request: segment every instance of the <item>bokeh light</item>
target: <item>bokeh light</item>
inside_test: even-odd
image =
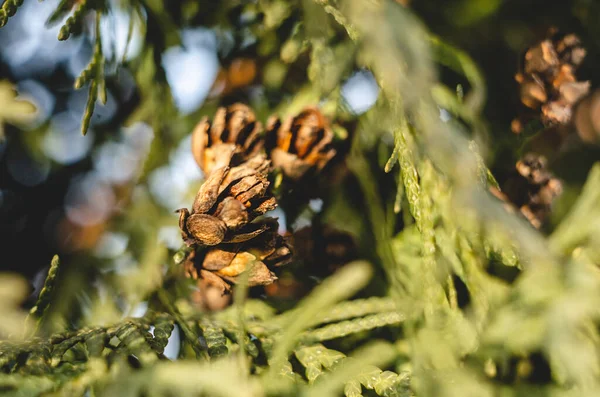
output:
[[[199,108],[202,103],[209,93],[217,75],[219,66],[216,50],[216,37],[212,31],[202,28],[183,30],[181,34],[183,46],[169,48],[163,55],[163,65],[170,88],[177,108],[184,114],[188,114]]]
[[[85,157],[91,148],[94,140],[94,132],[89,130],[86,136],[81,136],[80,127],[81,120],[75,116],[73,112],[61,112],[52,118],[48,132],[42,141],[42,146],[47,156],[57,162],[64,165],[68,165],[78,161]]]
[[[370,71],[362,70],[353,74],[342,86],[341,91],[343,98],[351,112],[357,115],[364,113],[374,105],[377,99],[379,92],[379,88],[372,73]]]
[[[73,179],[70,185],[65,198],[65,210],[69,220],[80,226],[85,226],[97,224],[107,219],[112,211],[116,201],[115,195],[110,185],[102,180],[102,179],[96,172],[91,172]]]
[[[67,61],[79,51],[84,41],[84,36],[73,37],[66,41],[58,41],[57,37],[61,26],[68,15],[50,27],[46,26],[47,19],[56,8],[60,0],[47,0],[43,2],[31,1],[25,2],[20,8],[18,13],[9,21],[11,28],[0,30],[0,55],[3,61],[7,63],[15,76],[22,79],[31,76],[49,76],[63,62]]]

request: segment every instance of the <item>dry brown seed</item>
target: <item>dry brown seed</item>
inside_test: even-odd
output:
[[[252,209],[252,214],[253,216],[257,216],[262,215],[269,211],[273,210],[278,207],[277,206],[277,201],[274,197],[270,197],[255,206],[256,207]]]
[[[219,188],[228,171],[228,167],[223,167],[213,170],[199,190],[194,201],[193,206],[192,213],[207,213],[215,204],[219,194]]]
[[[237,249],[227,250],[219,249],[215,248],[208,251],[206,254],[202,264],[202,268],[209,270],[216,271],[227,267],[231,264],[237,253]]]
[[[546,90],[541,82],[533,80],[531,80],[522,83],[520,88],[521,90],[521,100],[524,105],[530,108],[535,109],[539,107],[542,103],[546,102],[547,98]]]
[[[279,148],[275,148],[271,153],[271,158],[275,166],[281,168],[284,174],[293,180],[297,180],[301,178],[311,168],[311,164],[303,161],[295,155],[287,152]]]
[[[195,250],[192,250],[187,256],[184,261],[183,266],[184,272],[186,277],[196,279],[198,278],[198,273],[195,264],[195,258],[196,254]]]
[[[222,182],[219,190],[219,194],[223,192],[228,187],[233,183],[249,176],[257,175],[261,178],[266,178],[267,176],[268,170],[270,163],[263,154],[255,156],[238,166],[231,168]]]
[[[595,92],[581,100],[575,109],[574,122],[577,133],[581,139],[583,141],[589,144],[600,142],[600,91],[596,90]]]
[[[523,121],[517,118],[515,119],[513,119],[511,123],[511,130],[516,134],[520,134],[523,130]]]
[[[569,60],[573,65],[578,66],[582,63],[586,55],[586,51],[584,48],[578,47],[580,48],[575,48],[571,51]]]
[[[206,169],[205,150],[208,145],[208,136],[207,132],[210,127],[207,117],[204,117],[195,127],[192,133],[192,153],[195,160],[199,167],[204,170]]]
[[[292,257],[292,253],[291,249],[287,246],[283,246],[278,248],[272,253],[265,258],[263,258],[264,261],[277,267],[287,264],[291,261]]]
[[[244,205],[239,201],[232,197],[226,197],[222,202],[220,206],[221,208],[216,211],[216,216],[225,222],[229,230],[236,230],[248,223],[248,213]]]
[[[226,293],[230,288],[228,284],[223,281],[223,279],[217,276],[213,273],[209,271],[204,270],[200,270],[200,277],[204,279],[211,285],[219,287],[219,289],[223,292],[221,293]]]
[[[269,182],[265,180],[258,183],[247,190],[236,196],[236,199],[241,202],[248,207],[250,207],[250,200],[256,197],[259,197],[265,194],[266,191],[269,184]]]
[[[567,83],[571,83],[577,81],[575,74],[575,70],[573,66],[567,64],[563,64],[560,68],[558,73],[552,81],[553,88],[559,90],[560,86]]]
[[[226,108],[222,107],[217,110],[210,132],[212,141],[214,143],[228,142],[231,143],[243,143],[238,141],[245,139],[256,125],[256,119],[253,111],[246,105],[240,103],[236,103]]]
[[[259,151],[264,146],[261,138],[262,126],[256,119],[253,112],[248,106],[237,103],[226,108],[222,107],[218,109],[212,122],[205,118],[195,127],[192,137],[192,150],[195,160],[205,173],[209,174],[215,168],[228,165],[232,162],[240,162]],[[234,157],[229,156],[231,150]]]
[[[230,194],[235,197],[243,193],[249,191],[253,187],[258,184],[262,182],[256,175],[252,175],[243,178],[233,185],[230,189]]]
[[[199,243],[203,245],[212,246],[218,244],[223,241],[224,238],[227,231],[227,226],[222,220],[212,216],[204,214],[192,214],[187,219],[185,227],[186,227],[189,234]]]
[[[198,291],[191,296],[194,303],[201,306],[210,311],[222,310],[229,305],[231,301],[231,297],[230,293],[231,289],[230,285],[225,282],[222,278],[209,271],[201,270],[197,283]]]
[[[240,274],[250,266],[257,260],[256,256],[255,256],[248,252],[238,252],[235,256],[231,262],[228,266],[218,270],[217,274],[228,277],[234,277]]]
[[[331,142],[323,140],[320,144],[316,146],[304,160],[307,162],[315,165],[317,170],[321,170],[327,163],[330,160],[336,155],[336,151],[332,149],[326,151],[322,151],[324,147]]]
[[[260,222],[262,223],[252,223],[248,224],[241,229],[236,233],[223,241],[225,243],[238,243],[245,242],[254,238],[260,235],[269,229],[269,224]]]
[[[250,133],[254,127],[256,120],[254,113],[248,106],[239,103],[231,106],[230,111],[231,115],[228,121],[228,129],[229,134],[227,137],[228,142],[238,142],[238,140],[246,138]]]
[[[542,106],[542,119],[547,125],[558,124],[565,124],[569,122],[571,118],[572,113],[571,108],[564,103],[560,101],[552,101]]]
[[[559,92],[568,104],[572,105],[589,92],[590,86],[590,81],[585,81],[583,82],[576,82],[566,83],[560,86]]]
[[[549,40],[545,40],[536,46],[528,50],[525,56],[525,69],[526,73],[545,72],[550,68],[556,66],[558,63],[558,57],[551,41]]]
[[[277,278],[268,268],[263,262],[259,261],[254,261],[248,270],[248,286],[268,285],[274,282]],[[234,283],[238,282],[240,275],[232,276],[224,276],[223,277],[228,280]]]
[[[186,222],[190,214],[187,208],[181,208],[183,209],[179,209],[175,212],[179,212],[179,226],[182,237],[185,243],[189,246],[193,241],[193,237],[189,234],[187,229]]]

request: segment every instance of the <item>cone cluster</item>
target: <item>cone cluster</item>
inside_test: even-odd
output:
[[[292,180],[297,180],[307,176],[309,172],[321,170],[336,152],[330,147],[333,136],[327,121],[317,109],[308,109],[284,122],[271,117],[266,134],[251,108],[241,103],[218,109],[213,120],[203,118],[192,133],[192,149],[195,160],[205,175],[205,181],[198,191],[191,209],[183,208],[178,210],[180,215],[179,225],[184,242],[194,249],[185,261],[185,269],[188,276],[197,280],[202,291],[222,296],[229,291],[230,285],[239,281],[242,273],[247,270],[247,281],[250,286],[267,285],[277,279],[272,270],[291,261],[292,252],[290,243],[278,233],[278,223],[276,219],[263,216],[267,212],[276,208],[277,202],[269,188],[269,172],[279,167],[285,176]],[[203,296],[198,298],[208,306],[209,297]],[[265,152],[266,141],[270,144]]]
[[[549,171],[547,161],[545,157],[532,153],[528,153],[516,163],[516,167],[517,175],[507,181],[505,185],[504,194],[499,192],[492,192],[499,198],[506,202],[512,202],[518,208],[520,212],[535,228],[539,229],[547,218],[551,211],[553,202],[562,192],[562,182]]]
[[[562,182],[549,171],[547,159],[544,155],[552,156],[572,143],[572,123],[577,120],[576,110],[588,95],[591,82],[578,80],[576,73],[587,54],[579,38],[574,34],[559,35],[553,29],[546,38],[528,49],[525,54],[522,70],[514,77],[520,86],[520,100],[530,110],[512,123],[512,132],[521,133],[528,122],[534,120],[540,120],[545,130],[533,138],[529,143],[531,151],[516,162],[514,176],[507,180],[504,187],[504,193],[492,192],[498,197],[514,206],[535,228],[540,228],[550,213],[553,201],[562,193]]]
[[[581,45],[579,38],[574,34],[569,34],[561,37],[554,36],[538,43],[526,52],[522,70],[514,77],[520,86],[520,99],[525,106],[537,112],[545,127],[568,124],[571,120],[574,106],[590,89],[590,81],[579,81],[576,76],[576,71],[585,58],[586,51]],[[524,124],[523,118],[513,121],[513,131],[518,134],[522,131]],[[529,119],[535,116],[529,115]]]

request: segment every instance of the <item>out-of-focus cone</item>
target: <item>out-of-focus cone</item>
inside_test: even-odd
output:
[[[590,95],[584,98],[576,107],[574,113],[574,125],[578,135],[583,142],[594,144],[600,143],[600,90],[597,90]]]

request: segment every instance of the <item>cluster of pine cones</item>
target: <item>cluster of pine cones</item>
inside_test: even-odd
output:
[[[519,211],[529,222],[534,228],[539,229],[543,226],[544,222],[550,213],[553,201],[562,193],[562,182],[551,173],[548,169],[547,161],[545,157],[534,153],[528,153],[516,163],[516,175],[508,179],[503,187],[502,193],[495,188],[491,188],[491,192],[498,198],[507,203],[509,211],[513,211],[513,205],[517,207]]]
[[[576,71],[585,58],[586,52],[577,36],[573,34],[559,36],[551,31],[550,37],[538,43],[529,49],[525,54],[523,68],[515,77],[520,86],[520,93],[521,103],[535,112],[513,122],[513,132],[518,133],[522,132],[524,121],[528,118],[539,117],[545,127],[549,127],[568,124],[571,120],[573,112],[573,106],[583,97],[588,94],[590,87],[590,81],[578,81]]]
[[[589,94],[590,82],[577,80],[576,72],[586,56],[586,50],[582,47],[580,39],[574,34],[560,35],[553,29],[546,38],[528,49],[525,54],[522,70],[514,76],[520,87],[520,97],[522,104],[529,110],[512,122],[512,131],[518,134],[522,133],[529,122],[539,120],[545,129],[531,142],[531,151],[517,161],[514,176],[508,179],[504,185],[503,192],[493,192],[497,197],[516,206],[524,217],[536,228],[541,228],[551,211],[552,204],[562,192],[562,182],[551,173],[546,155],[553,156],[559,151],[565,148],[574,137],[573,119],[576,119],[577,106]]]
[[[212,122],[206,118],[197,125],[192,134],[192,150],[195,160],[205,174],[205,180],[195,198],[191,211],[185,208],[178,210],[180,215],[179,224],[184,242],[194,249],[186,259],[184,267],[188,276],[198,280],[199,292],[198,300],[209,306],[213,296],[222,296],[230,292],[230,284],[236,283],[244,271],[248,271],[247,280],[249,286],[268,285],[277,279],[272,270],[291,261],[292,249],[289,240],[278,233],[279,224],[275,218],[261,216],[277,207],[277,201],[269,187],[268,173],[277,167],[289,180],[297,182],[321,170],[335,154],[332,144],[333,134],[325,117],[315,108],[307,108],[298,115],[282,121],[275,117],[270,117],[265,131],[253,112],[248,106],[239,103],[218,109]]]

